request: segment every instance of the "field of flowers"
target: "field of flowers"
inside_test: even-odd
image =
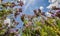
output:
[[[14,20],[16,19],[13,19],[17,17],[17,14],[18,16],[21,11],[22,13],[22,8],[13,10],[15,11],[14,13],[12,8],[17,5],[13,2],[14,3],[6,2],[8,3],[4,3],[0,4],[0,36],[20,36],[21,32],[22,32],[22,35],[21,36],[56,36],[60,36],[60,15],[60,8],[56,8],[55,6],[51,8],[53,9],[51,10],[59,10],[59,11],[55,12],[56,13],[50,12],[46,12],[46,15],[45,12],[41,12],[41,10],[39,9],[35,9],[33,10],[34,14],[35,15],[30,15],[22,14],[21,19],[23,22],[24,23],[23,26],[22,30],[18,29],[13,29],[16,28],[16,26],[20,23]],[[24,5],[22,1],[20,1],[18,5],[22,7]],[[10,16],[10,18],[6,17],[9,15],[12,15],[10,14],[14,14],[14,18],[13,16]],[[8,5],[10,7],[11,8],[7,9]]]
[[[58,15],[58,14],[55,16],[54,17],[50,16],[46,16],[43,14],[39,13],[38,17],[35,12],[35,15],[31,17],[32,16],[28,16],[28,20],[27,18],[26,20],[27,17],[24,16],[24,20],[22,19],[24,23],[23,34],[23,36],[60,36],[60,18],[56,16]],[[38,14],[38,13],[37,12],[37,14]],[[40,17],[40,18],[39,19],[39,17]]]

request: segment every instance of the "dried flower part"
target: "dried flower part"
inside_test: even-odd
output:
[[[45,12],[43,12],[38,15],[42,16],[46,17]]]
[[[16,29],[16,33],[18,30],[20,29]]]
[[[60,8],[57,8],[55,5],[54,7],[53,5],[52,10],[60,10]]]
[[[15,16],[16,19],[17,15],[21,14],[19,12],[15,12],[14,16]]]
[[[20,23],[18,22],[14,22],[15,25],[18,25]]]
[[[19,5],[22,7],[24,5],[23,1],[19,1],[19,2],[18,6]]]
[[[16,12],[22,12],[22,8],[18,8],[17,7]]]
[[[19,12],[22,12],[22,8],[21,9],[20,7]]]
[[[16,12],[14,15],[15,19],[17,16]]]
[[[37,12],[37,10],[34,10],[35,15]]]
[[[42,10],[38,9],[38,12],[41,13],[41,11]]]
[[[12,8],[17,5],[13,2],[14,3],[11,3],[10,7]]]
[[[38,17],[40,12],[38,10],[34,10],[34,14]]]
[[[21,16],[21,20],[24,21],[24,18],[25,14]]]
[[[60,12],[58,12],[57,11],[56,16],[60,18]]]

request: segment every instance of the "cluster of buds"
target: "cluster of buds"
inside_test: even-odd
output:
[[[18,0],[19,4],[18,5],[22,7],[24,4],[22,0]]]
[[[32,26],[32,22],[30,20],[25,26],[27,27]]]
[[[3,3],[2,6],[7,7],[8,7],[8,6],[12,8],[13,7],[16,5],[13,1],[12,3],[9,2],[5,3]]]
[[[4,25],[8,26],[9,27],[10,27],[11,21],[9,18],[6,18],[6,20],[4,20]]]
[[[18,29],[10,29],[9,32],[12,36],[13,33],[13,36],[20,36],[19,31]]]
[[[11,3],[9,2],[5,3],[4,3],[1,5],[7,8],[9,6],[11,8],[15,7],[13,6],[18,6],[13,2]],[[17,0],[19,1],[17,2],[20,7],[21,5],[21,8],[24,4],[25,3],[21,0]]]
[[[16,18],[18,14],[19,15],[22,11],[22,8],[17,8],[15,13],[14,14],[14,15]]]

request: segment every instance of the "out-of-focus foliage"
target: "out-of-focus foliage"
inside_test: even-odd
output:
[[[6,16],[9,15],[11,12],[11,10],[4,9],[0,11],[0,17],[4,16],[5,14]]]
[[[27,23],[26,23],[26,19],[24,18],[24,21],[23,21],[25,25],[24,25],[24,28],[23,28],[23,35],[22,36],[60,36],[60,19],[59,16],[55,16],[55,17],[47,17],[47,16],[43,17],[44,15],[42,15],[41,12],[39,16],[36,16],[32,18],[31,20],[29,20],[30,18],[29,17]],[[38,17],[41,17],[40,19]],[[37,15],[38,13],[35,14]],[[46,19],[46,18],[48,18]],[[56,13],[57,14],[57,13]],[[46,17],[46,18],[45,18]],[[30,22],[30,23],[29,22]],[[32,23],[31,22],[32,22]],[[31,24],[30,24],[31,23]]]
[[[13,13],[13,6],[14,6],[14,3],[7,2],[7,3],[2,3],[2,4],[0,4],[0,36],[14,36],[15,35],[16,36],[18,34],[17,32],[18,32],[18,29],[17,30],[13,30],[17,26],[18,22],[15,21],[11,15],[10,19],[9,18],[7,19],[7,17]],[[10,8],[7,8],[7,7],[10,7]],[[11,31],[13,32],[11,33]],[[11,25],[11,24],[13,24]],[[12,8],[11,8],[12,7]],[[8,26],[9,25],[9,26]]]
[[[49,20],[47,20],[47,23],[49,23],[49,24],[40,24],[40,22],[38,22],[37,21],[35,23],[32,24],[34,24],[33,26],[28,25],[28,27],[25,26],[23,29],[23,36],[60,36],[60,20],[54,20],[57,21],[57,24],[55,25],[50,22],[53,22],[53,19],[52,20],[49,19]],[[34,27],[34,25],[37,25]],[[26,24],[27,25],[27,24]],[[58,27],[57,27],[58,26]]]
[[[47,17],[47,16],[45,16],[45,14],[41,12],[41,10],[39,8],[37,13],[37,10],[34,10],[34,13],[35,15],[33,15],[32,17],[30,17],[27,15],[27,17],[25,15],[21,16],[21,20],[23,21],[24,25],[22,30],[22,36],[60,36],[60,12],[59,13],[57,12],[56,15],[54,17]],[[22,13],[22,8],[20,10],[18,8],[17,11],[15,10],[15,12],[13,13],[13,7],[16,6],[15,3],[10,3],[10,2],[7,2],[7,3],[2,3],[2,4],[0,4],[0,6],[1,8],[0,8],[1,10],[0,10],[0,36],[19,36],[20,35],[20,30],[18,29],[17,30],[13,30],[13,28],[15,28],[19,23],[15,21],[13,18],[16,18],[17,15],[19,15],[19,13]],[[11,16],[11,17],[10,17],[11,19],[8,19],[6,20],[6,17],[12,13],[14,14],[14,17]],[[18,5],[22,7],[24,5],[23,2],[21,0]],[[56,7],[53,8],[52,10],[54,9],[54,10],[56,10]],[[7,7],[9,6],[10,8],[9,10]],[[9,20],[8,22],[7,20]],[[9,22],[11,20],[11,22]],[[6,22],[4,23],[4,21]],[[8,25],[10,25],[8,26]],[[9,24],[10,23],[10,24]],[[19,31],[19,32],[18,32]],[[19,35],[18,34],[19,34]]]

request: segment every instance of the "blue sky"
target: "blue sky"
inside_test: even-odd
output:
[[[35,0],[29,1],[31,0],[25,0],[26,2],[24,6],[23,5],[23,10],[25,11],[22,11],[26,14],[33,14],[33,10],[36,9],[40,8],[41,5],[44,9],[41,11],[47,12],[49,10],[46,8],[49,4],[49,1],[48,3],[49,0]],[[4,2],[10,1],[9,2],[13,0],[4,0]],[[32,3],[32,1],[33,1],[33,2]],[[30,2],[30,3],[29,4],[29,2]],[[27,7],[27,8],[26,9],[26,7]]]
[[[46,12],[49,10],[46,8],[50,3],[49,4],[48,0],[25,0],[25,5],[22,7],[21,8],[23,9],[23,13],[33,15],[34,14],[33,11],[35,9],[37,9],[41,7],[42,5],[43,9],[43,10],[41,11]],[[17,19],[16,17],[16,21],[20,21],[20,24],[16,27],[22,27],[22,23],[23,24],[21,20],[20,18],[19,20],[19,15]],[[4,0],[4,2],[10,1],[9,2],[12,0]],[[21,6],[17,6],[14,8],[19,8]],[[16,1],[15,3],[17,4]]]
[[[32,13],[33,15],[33,10],[36,9],[40,8],[40,6],[44,7],[45,8],[41,11],[47,12],[49,10],[46,8],[49,4],[48,0],[33,0],[35,1],[31,3],[28,7],[25,12],[27,12],[27,14],[31,14]]]

